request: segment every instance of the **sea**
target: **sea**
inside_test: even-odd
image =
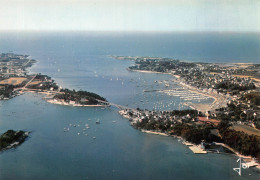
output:
[[[57,105],[48,103],[43,99],[44,95],[33,93],[26,93],[13,99],[0,101],[0,134],[10,129],[31,131],[30,136],[21,146],[0,153],[0,179],[71,179],[118,180],[127,179],[132,180],[213,179],[217,180],[234,179],[260,179],[260,172],[253,168],[242,170],[242,176],[232,169],[239,167],[238,157],[228,154],[194,154],[184,145],[175,138],[143,133],[131,127],[129,121],[118,114],[118,109],[112,106],[107,108],[95,107],[74,107]],[[157,110],[187,109],[182,98],[155,91],[145,92],[147,90],[152,90],[172,88],[182,88],[172,81],[174,77],[164,74],[132,72],[125,69],[135,63],[131,61],[114,59],[110,56],[137,56],[166,57],[191,62],[232,63],[260,63],[260,33],[199,33],[119,32],[0,32],[0,53],[9,52],[20,54],[27,54],[38,62],[29,69],[30,73],[41,73],[52,77],[58,84],[64,88],[94,92],[104,97],[110,102],[134,108]],[[209,103],[214,101],[210,97],[199,102],[195,101],[192,103]],[[168,82],[171,87],[166,87],[163,83],[155,82]],[[69,132],[64,132],[64,128],[69,128]],[[95,123],[100,120],[100,124]]]

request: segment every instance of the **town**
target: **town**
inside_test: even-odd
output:
[[[119,56],[112,57],[119,60],[132,60],[136,64],[127,69],[131,71],[167,73],[173,76],[173,81],[177,82],[180,86],[193,92],[214,98],[216,100],[211,104],[199,104],[185,101],[185,105],[189,106],[193,109],[180,111],[176,110],[170,111],[152,111],[139,109],[125,109],[120,111],[120,114],[131,121],[131,125],[145,132],[163,135],[168,135],[181,137],[187,141],[196,144],[204,143],[204,148],[213,143],[220,143],[227,147],[234,152],[238,152],[244,155],[249,155],[260,159],[260,153],[260,94],[259,90],[260,84],[260,64],[215,64],[208,63],[182,62],[178,60],[168,58]],[[167,90],[168,95],[181,95],[175,90]]]
[[[242,122],[256,128],[260,129],[260,94],[259,90],[260,86],[260,64],[222,64],[200,63],[180,62],[182,61],[166,58],[131,57],[116,56],[114,58],[122,60],[131,60],[135,61],[135,65],[127,68],[132,71],[146,71],[168,73],[174,76],[173,81],[175,81],[185,88],[195,92],[210,96],[216,99],[214,103],[219,105],[208,108],[201,109],[201,113],[206,113],[208,117],[215,117],[222,118],[226,115],[233,121]],[[193,103],[188,103],[186,105],[195,106],[195,109],[200,110],[199,106]],[[167,92],[171,92],[169,89]]]

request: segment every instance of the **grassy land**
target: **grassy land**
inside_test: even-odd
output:
[[[10,85],[14,85],[14,86],[18,85],[27,80],[27,78],[17,77],[14,77],[0,81],[0,85],[6,84]]]
[[[250,135],[255,135],[260,136],[260,130],[255,129],[251,127],[244,125],[233,125],[232,128],[237,131],[241,131]]]

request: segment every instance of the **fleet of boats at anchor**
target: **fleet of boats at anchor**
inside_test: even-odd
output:
[[[189,91],[181,88],[177,89],[176,89],[164,91],[167,95],[171,96],[180,97],[180,99],[181,99],[185,101],[195,101],[193,100],[197,101],[206,100],[210,98],[208,97],[207,96],[192,92]]]
[[[210,98],[207,96],[194,92],[188,90],[178,86],[175,81],[165,80],[159,81],[155,81],[151,84],[147,82],[144,79],[144,85],[142,86],[143,88],[151,86],[149,87],[153,88],[150,90],[143,90],[143,93],[150,92],[160,92],[155,94],[156,97],[163,96],[163,94],[165,94],[169,96],[173,96],[178,97],[183,101],[196,101],[200,102],[202,100],[207,100]],[[171,108],[171,106],[174,106],[178,105],[180,111],[181,108],[182,110],[186,106],[184,102],[175,102],[175,100],[171,100],[173,101],[167,102],[167,103],[162,101],[158,102],[158,101],[153,103],[153,110],[163,110],[166,108]],[[143,105],[151,103],[150,99],[144,95],[143,98],[145,99],[141,99],[140,102],[133,103],[139,107],[139,105],[143,104]],[[90,128],[89,124],[86,124],[82,127],[84,127],[81,132],[77,132],[76,134],[79,135],[83,135],[88,136],[87,131],[87,129],[91,129]],[[82,122],[81,120],[78,124],[69,124],[69,126],[74,127],[80,127]],[[95,120],[94,118],[95,124],[101,124],[100,120],[96,118]],[[63,132],[69,132],[70,128],[65,127]],[[163,88],[161,89],[153,89],[156,85],[158,88],[159,84],[163,85],[159,87]],[[121,80],[123,86],[123,83],[122,79],[116,78],[117,81]],[[95,135],[91,138],[96,139]],[[116,123],[116,121],[112,121],[112,123]],[[133,82],[135,80],[131,79],[132,83]],[[89,119],[87,120],[90,121],[93,119]],[[113,79],[114,78],[109,79],[112,81]],[[103,106],[102,110],[105,109]],[[141,80],[139,77],[139,81]],[[136,86],[139,87],[139,85]]]
[[[90,130],[90,125],[88,123],[84,124],[83,125],[83,121],[80,121],[74,124],[70,123],[72,124],[69,124],[69,127],[64,127],[63,131],[66,132],[73,131],[74,128],[78,128],[83,127],[81,131],[79,132],[78,130],[76,133],[78,136],[83,135],[88,136],[90,135],[86,133],[91,131],[88,131],[89,128]],[[86,120],[91,121],[93,121],[91,120],[95,121],[95,124],[101,124],[101,122],[99,118],[90,119],[90,118]],[[91,138],[95,139],[98,137],[94,136]],[[112,123],[116,123],[116,121],[112,121]],[[95,129],[94,132],[96,132],[96,129],[94,128]],[[70,128],[71,127],[73,128]]]
[[[87,136],[88,136],[87,131],[87,129],[90,129],[89,123],[88,125],[87,123],[84,125],[83,126],[82,132],[78,132],[75,134],[80,135],[82,135],[80,134]],[[70,127],[75,127],[73,128],[79,127],[81,126],[83,122],[82,121],[78,121],[80,122],[76,124],[69,124]],[[64,132],[69,132],[70,130],[70,128],[64,127]],[[96,120],[96,124],[100,124],[100,120],[98,118],[93,120]],[[94,136],[91,138],[96,139],[96,137]],[[88,119],[88,121],[92,121],[92,119]]]

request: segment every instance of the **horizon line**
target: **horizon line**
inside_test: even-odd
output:
[[[40,32],[54,32],[52,33],[59,32],[69,33],[76,32],[82,32],[80,33],[89,32],[95,32],[99,33],[103,32],[112,33],[119,33],[117,32],[124,33],[260,33],[260,31],[239,31],[227,30],[223,31],[217,30],[172,30],[174,31],[166,30],[150,30],[152,31],[146,30],[32,30],[17,30],[13,29],[9,30],[1,30],[0,28],[0,32],[14,32],[18,33],[29,32],[36,32],[34,33]]]

